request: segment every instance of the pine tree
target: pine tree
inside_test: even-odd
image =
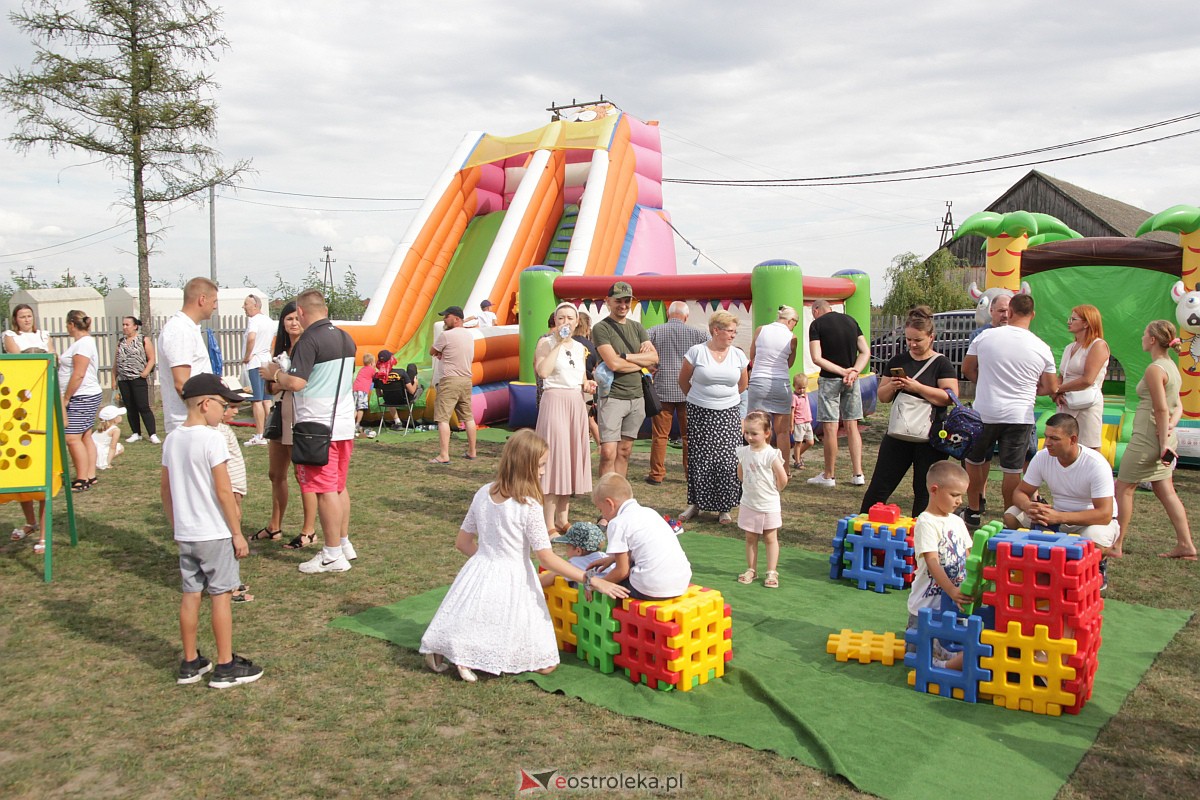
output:
[[[150,252],[158,233],[147,230],[153,205],[185,198],[211,185],[229,181],[250,166],[245,162],[222,168],[219,154],[210,144],[216,133],[216,105],[210,98],[215,85],[205,68],[229,44],[219,29],[220,15],[201,0],[87,0],[82,11],[62,10],[59,0],[32,0],[23,11],[10,14],[10,21],[31,38],[37,51],[32,68],[0,77],[0,100],[19,117],[15,132],[7,138],[21,151],[45,144],[53,155],[66,147],[98,156],[128,182],[121,197],[132,210],[136,226],[140,314],[149,319]]]

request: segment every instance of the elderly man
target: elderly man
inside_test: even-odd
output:
[[[844,424],[851,464],[851,484],[857,486],[865,485],[862,464],[862,439],[857,422],[863,418],[861,395],[857,380],[870,359],[869,346],[856,320],[847,314],[834,311],[828,301],[820,299],[812,304],[813,321],[809,329],[810,358],[819,369],[818,388],[817,420],[822,426],[822,442],[824,454],[824,470],[808,480],[809,484],[830,488],[836,485],[835,474],[838,445],[837,438],[839,423]]]
[[[678,387],[678,379],[684,355],[694,346],[706,342],[709,338],[707,333],[688,325],[689,308],[686,302],[674,301],[669,305],[667,322],[650,328],[648,335],[659,356],[659,365],[655,375],[654,391],[664,409],[652,421],[652,438],[649,473],[645,479],[646,484],[660,485],[666,474],[666,453],[673,421],[677,421],[682,443],[682,463],[685,474],[687,469],[688,453],[686,398]]]
[[[187,419],[187,407],[181,396],[183,385],[194,375],[212,372],[210,357],[200,323],[211,318],[217,307],[218,287],[209,278],[195,277],[184,286],[182,308],[168,319],[160,331],[157,342],[158,376],[162,399],[165,431],[168,435]]]
[[[475,459],[477,452],[477,429],[471,405],[472,381],[472,365],[474,353],[474,338],[471,332],[464,328],[464,313],[461,307],[451,306],[438,314],[444,318],[444,327],[435,338],[430,355],[441,360],[441,376],[437,383],[437,390],[434,409],[434,419],[438,426],[440,446],[439,455],[429,461],[435,464],[450,464],[449,448],[450,444],[450,417],[456,412],[460,421],[465,423],[468,443],[465,459]]]
[[[275,330],[275,324],[263,310],[261,301],[256,295],[248,295],[244,301],[243,306],[247,321],[245,330],[242,362],[252,395],[250,401],[256,432],[246,443],[246,446],[267,445],[267,441],[263,436],[268,406],[268,399],[265,388],[265,382],[257,369],[271,360],[271,345]]]
[[[598,401],[597,419],[600,431],[600,474],[616,472],[623,477],[627,474],[629,455],[645,418],[641,373],[642,368],[655,368],[659,362],[658,353],[642,325],[628,316],[634,301],[631,284],[618,280],[609,290],[606,303],[609,315],[593,326],[592,336],[599,357],[614,375],[608,395]]]
[[[299,571],[307,574],[348,571],[357,554],[348,537],[351,503],[347,488],[348,469],[354,445],[355,411],[352,395],[357,348],[349,335],[334,326],[328,318],[328,307],[320,291],[313,289],[301,293],[296,299],[298,319],[303,330],[292,351],[290,368],[285,374],[274,360],[259,368],[263,378],[274,381],[280,388],[291,393],[294,403],[294,423],[320,423],[327,426],[333,421],[328,461],[325,466],[295,465],[296,478],[303,494],[316,494],[324,542],[323,551],[299,566]]]
[[[1004,513],[1004,522],[1009,528],[1036,527],[1077,534],[1093,541],[1106,556],[1119,532],[1113,475],[1110,465],[1099,453],[1078,444],[1078,426],[1074,416],[1059,412],[1048,419],[1045,428],[1045,448],[1034,456],[1013,493],[1013,505]],[[1045,486],[1052,498],[1052,505],[1035,499],[1040,486]],[[1107,558],[1101,559],[1102,590],[1107,588]]]
[[[999,443],[999,463],[1003,475],[1002,490],[1005,509],[1012,505],[1014,490],[1019,482],[1034,425],[1034,401],[1038,394],[1052,395],[1058,385],[1055,362],[1049,347],[1029,329],[1035,314],[1033,297],[1023,293],[1010,300],[1008,325],[983,331],[969,346],[962,368],[963,376],[977,383],[975,407],[984,422],[982,433],[965,459],[969,479],[967,507],[962,513],[967,526],[978,527],[981,523],[981,499],[993,446]]]

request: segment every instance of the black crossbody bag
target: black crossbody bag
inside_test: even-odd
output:
[[[292,431],[292,439],[291,460],[293,464],[319,467],[327,465],[338,403],[340,396],[340,388],[344,370],[340,365],[334,404],[329,424],[312,421],[294,423]],[[345,336],[344,331],[339,331]]]

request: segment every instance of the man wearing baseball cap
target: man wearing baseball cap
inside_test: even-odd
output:
[[[610,287],[606,303],[609,315],[595,324],[592,336],[598,355],[615,376],[607,396],[597,401],[597,419],[600,431],[600,475],[615,471],[625,477],[632,446],[645,419],[641,372],[642,368],[655,368],[658,364],[658,354],[643,325],[628,317],[634,301],[632,287],[626,281],[617,281]]]
[[[460,421],[466,424],[468,444],[465,458],[473,460],[476,456],[476,427],[471,404],[472,380],[472,366],[474,351],[474,338],[470,331],[465,329],[463,311],[460,306],[451,306],[438,314],[444,318],[444,328],[436,335],[430,354],[441,361],[441,376],[436,385],[437,389],[434,405],[434,419],[438,426],[440,447],[439,455],[429,461],[434,464],[449,464],[450,424],[451,414],[456,412]]]

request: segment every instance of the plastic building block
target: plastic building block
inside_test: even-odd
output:
[[[855,516],[848,516],[839,520],[832,543],[834,551],[830,557],[830,580],[838,580],[842,578],[846,561],[845,538],[848,533],[852,532]]]
[[[1076,670],[1076,678],[1063,681],[1063,689],[1076,697],[1073,705],[1062,708],[1066,713],[1077,714],[1091,697],[1094,680],[1098,665],[1098,654],[1102,639],[1101,633],[1102,617],[1097,613],[1085,626],[1073,631],[1077,647],[1076,653],[1067,659],[1067,666]]]
[[[874,503],[867,512],[868,521],[875,523],[884,523],[895,526],[900,519],[901,514],[899,506],[895,504]]]
[[[966,572],[959,590],[975,599],[967,608],[967,613],[978,613],[981,595],[984,590],[992,588],[984,582],[982,572],[984,566],[989,566],[995,563],[995,553],[987,548],[990,538],[1002,530],[1002,522],[993,521],[975,531],[971,551],[966,560]]]
[[[827,653],[835,654],[836,660],[840,662],[846,662],[853,658],[862,664],[878,661],[887,666],[891,666],[898,661],[903,662],[905,651],[905,644],[903,636],[898,638],[896,634],[891,632],[877,634],[869,630],[858,632],[843,628],[839,634],[829,634],[827,645]]]
[[[1067,560],[1076,560],[1083,557],[1083,545],[1087,540],[1070,534],[1047,531],[1015,530],[1003,530],[990,539],[988,545],[989,549],[996,550],[1001,542],[1008,542],[1011,546],[1012,552],[1019,557],[1023,555],[1026,545],[1037,548],[1039,558],[1047,559],[1052,548],[1064,548]]]
[[[645,601],[627,600],[613,613],[622,626],[614,638],[622,648],[614,658],[615,665],[626,669],[632,682],[641,682],[658,689],[676,688],[684,692],[724,675],[724,664],[732,658],[731,611],[719,591],[693,585],[677,599]]]
[[[575,606],[578,617],[575,627],[577,656],[606,675],[615,671],[613,659],[621,647],[614,639],[614,634],[620,630],[620,623],[613,617],[613,611],[616,601],[598,592],[593,592],[591,600],[586,597],[586,593],[578,598]]]
[[[996,565],[983,568],[984,579],[994,581],[995,589],[983,592],[983,602],[996,608],[996,628],[1004,631],[1011,621],[1019,622],[1023,633],[1030,636],[1037,625],[1046,625],[1052,638],[1063,638],[1065,626],[1078,627],[1092,605],[1100,605],[1098,568],[1100,555],[1092,542],[1075,537],[1075,542],[1068,545],[1049,545],[1045,547],[1022,546],[1018,555],[1013,542],[1002,539],[995,548]],[[1072,559],[1070,553],[1078,553],[1080,557]]]
[[[857,582],[859,589],[864,590],[872,583],[876,592],[883,593],[887,587],[903,589],[905,585],[904,577],[911,569],[904,559],[914,552],[907,542],[907,528],[891,528],[886,525],[875,526],[868,522],[862,525],[861,533],[850,533],[845,536],[846,543],[852,546],[849,567],[843,569],[843,576]],[[873,558],[876,553],[882,554],[882,564],[876,565]]]
[[[575,652],[577,640],[574,627],[579,622],[575,607],[580,592],[561,576],[556,576],[553,584],[543,590],[553,625],[558,649],[565,652]]]
[[[961,620],[952,612],[937,614],[930,608],[922,608],[918,613],[918,628],[906,630],[905,638],[908,643],[916,645],[916,652],[904,655],[904,665],[914,671],[909,676],[909,682],[917,691],[951,697],[973,703],[978,701],[981,681],[992,679],[991,673],[981,665],[983,658],[992,655],[992,647],[980,638],[984,633],[982,620],[976,615]],[[933,666],[933,639],[956,643],[963,648],[963,670],[952,670]]]
[[[1008,624],[1006,631],[982,631],[982,641],[992,646],[992,654],[980,658],[982,668],[990,672],[990,678],[980,681],[979,690],[982,695],[991,696],[993,703],[1010,709],[1057,716],[1076,703],[1076,695],[1066,689],[1065,683],[1076,679],[1076,669],[1065,664],[1065,657],[1076,654],[1077,644],[1075,640],[1050,637],[1046,626],[1037,625],[1032,636],[1022,634],[1020,623],[1013,621]]]

